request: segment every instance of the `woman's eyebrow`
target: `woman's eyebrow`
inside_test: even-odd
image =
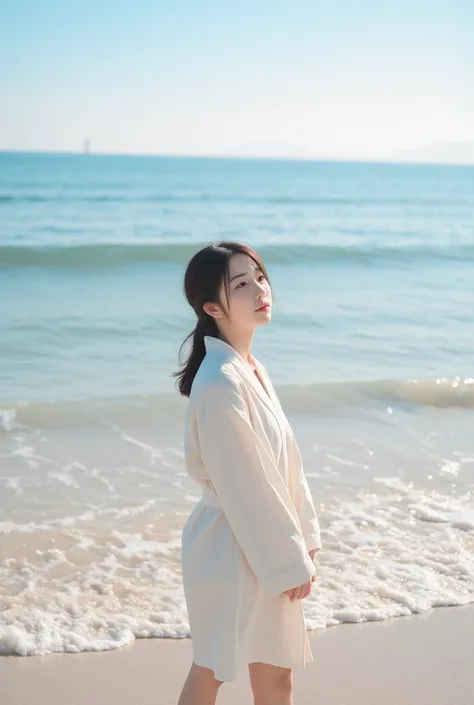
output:
[[[229,280],[229,283],[236,279],[240,277],[247,276],[248,273],[243,273],[235,275]],[[258,267],[254,269],[257,271],[255,272],[263,273],[261,269]]]
[[[233,280],[243,276],[246,276],[247,273],[240,273],[242,274],[234,275],[229,281],[229,283],[233,281]]]

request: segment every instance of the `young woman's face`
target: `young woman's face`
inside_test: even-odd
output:
[[[271,320],[272,297],[270,285],[256,263],[244,253],[235,253],[229,261],[228,308],[225,312],[231,324],[237,326],[241,329],[251,330],[260,325],[267,323]],[[220,291],[221,301],[225,304],[227,300],[225,284],[223,284]]]

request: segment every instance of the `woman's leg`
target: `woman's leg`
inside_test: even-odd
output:
[[[293,676],[292,669],[279,667],[259,662],[249,664],[249,672],[251,685],[254,698],[254,705],[293,705]]]
[[[214,670],[199,666],[193,662],[179,699],[178,705],[215,705],[219,689],[223,682],[214,679]]]

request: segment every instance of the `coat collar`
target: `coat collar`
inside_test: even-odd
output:
[[[214,352],[222,355],[222,360],[232,361],[242,372],[261,400],[279,421],[279,415],[278,410],[279,404],[267,373],[264,367],[253,357],[254,362],[265,389],[252,370],[248,362],[230,345],[221,339],[211,336],[204,336],[204,340],[206,352]]]

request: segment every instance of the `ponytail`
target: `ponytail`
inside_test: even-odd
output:
[[[206,336],[218,337],[218,330],[215,319],[203,311],[199,317],[195,329],[186,337],[181,346],[179,352],[180,357],[185,347],[191,342],[191,349],[181,369],[173,375],[178,378],[177,386],[180,394],[186,397],[190,396],[192,385],[198,370],[206,354],[204,338]]]

